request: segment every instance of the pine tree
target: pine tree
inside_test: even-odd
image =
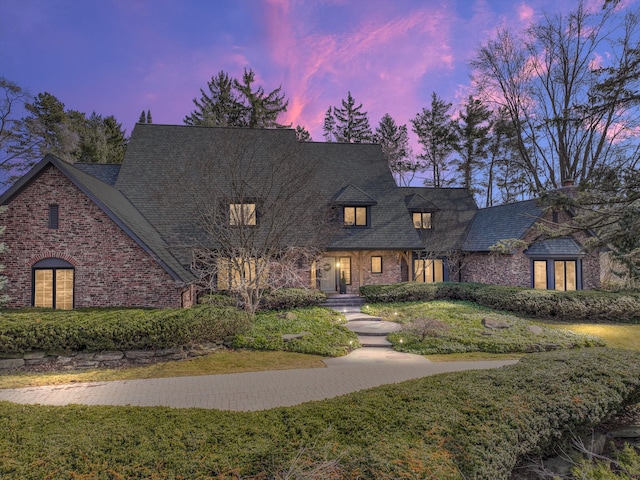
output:
[[[470,189],[475,193],[479,193],[479,179],[475,176],[484,165],[484,161],[488,155],[487,148],[489,141],[491,110],[478,99],[469,96],[463,110],[459,112],[459,120],[454,124],[457,135],[457,143],[453,146],[459,157],[453,163],[456,170],[460,175],[459,184],[463,187]]]
[[[147,110],[146,118],[146,122],[147,124],[151,124],[153,123],[151,114],[150,110]]]
[[[297,124],[296,129],[296,137],[299,142],[311,142],[312,140],[310,133],[302,126]]]
[[[398,183],[402,185],[406,185],[410,182],[405,178],[406,174],[411,172],[415,173],[417,165],[409,160],[410,154],[408,140],[408,133],[406,125],[397,126],[395,120],[386,112],[376,129],[375,141],[380,143],[383,152],[389,164],[390,169],[394,175],[398,178]]]
[[[146,123],[146,118],[144,109],[141,113],[137,123],[142,123],[142,124]]]
[[[411,121],[419,142],[423,148],[423,153],[418,157],[424,160],[427,167],[431,169],[432,178],[425,180],[425,185],[436,187],[444,187],[447,183],[445,176],[450,167],[449,160],[457,140],[453,121],[450,119],[449,111],[452,105],[439,98],[435,92],[432,95],[431,109],[425,108]]]
[[[336,138],[339,143],[372,143],[373,139],[373,134],[370,126],[367,112],[361,112],[362,104],[357,105],[349,90],[347,99],[341,102],[343,108],[334,107],[333,112],[336,122]]]
[[[241,82],[232,78],[225,72],[221,71],[208,82],[208,93],[201,89],[201,99],[193,99],[196,109],[183,120],[185,124],[190,125],[223,127],[227,126],[251,128],[275,128],[283,126],[277,123],[278,116],[287,110],[288,103],[285,99],[280,87],[267,94],[262,86],[254,87],[255,75],[253,71],[245,69]]]
[[[327,110],[324,121],[323,129],[324,133],[323,135],[326,142],[332,142],[336,140],[336,121],[333,115],[331,105]]]

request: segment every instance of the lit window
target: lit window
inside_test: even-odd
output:
[[[72,309],[74,304],[74,273],[73,266],[64,260],[58,259],[46,259],[35,264],[33,272],[33,306],[38,307],[61,309]]]
[[[58,229],[59,223],[59,208],[57,204],[51,204],[49,205],[49,209],[48,228],[51,229]]]
[[[238,203],[229,205],[229,219],[230,225],[236,226],[243,225],[257,225],[256,204],[254,203]]]
[[[372,256],[371,259],[371,273],[374,274],[378,274],[382,273],[382,257],[380,256]]]
[[[344,206],[344,226],[367,226],[367,207],[352,207]]]
[[[554,261],[555,286],[555,290],[562,290],[567,291],[572,290],[576,290],[577,281],[576,270],[576,261]]]
[[[265,262],[253,258],[249,259],[237,258],[234,260],[219,258],[217,272],[217,290],[234,290],[246,285],[253,286],[264,286],[265,284],[267,275]]]
[[[548,262],[544,261],[533,261],[534,267],[533,265],[534,271],[534,281],[533,279],[535,289],[547,289],[547,276],[546,263]]]
[[[351,257],[339,257],[340,280],[341,282],[344,274],[345,282],[348,286],[352,283],[351,278]]]
[[[414,227],[417,229],[432,229],[431,216],[431,212],[414,212],[412,215]]]
[[[444,281],[444,267],[442,259],[414,259],[414,281],[418,282],[427,283],[440,282]]]

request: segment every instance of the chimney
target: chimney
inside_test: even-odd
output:
[[[573,187],[574,185],[574,179],[568,178],[563,180],[562,181],[562,187]]]

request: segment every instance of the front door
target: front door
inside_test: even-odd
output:
[[[335,257],[326,257],[319,261],[316,272],[317,276],[320,281],[320,290],[324,292],[337,292],[337,278],[336,263],[337,261]]]

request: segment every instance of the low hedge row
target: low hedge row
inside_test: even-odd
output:
[[[281,310],[317,306],[326,299],[326,295],[318,290],[299,288],[287,288],[271,291],[266,293],[261,300],[260,305],[260,310]]]
[[[455,300],[471,301],[487,307],[545,319],[580,322],[604,322],[609,321],[625,323],[640,323],[640,293],[616,293],[600,291],[576,291],[566,292],[562,291],[540,290],[469,283],[444,282],[431,284],[410,282],[398,284],[362,286],[360,292],[371,303],[401,302],[408,301]]]
[[[21,311],[3,312],[0,317],[0,352],[7,354],[23,353],[36,350],[53,351],[93,351],[158,349],[202,343],[230,342],[236,334],[246,331],[250,326],[250,320],[243,311],[229,307],[198,306],[190,309],[164,309],[160,310],[138,309],[79,309],[71,311],[40,310],[30,309]]]
[[[520,457],[545,451],[562,439],[598,424],[628,404],[640,401],[640,353],[603,348],[532,354],[505,368],[438,375],[372,389],[317,402],[258,412],[229,412],[201,409],[173,409],[158,407],[33,406],[3,403],[0,418],[0,444],[3,448],[0,477],[8,479],[77,478],[210,478],[224,479],[255,478],[324,478],[328,479],[399,478],[502,480],[507,480]]]

